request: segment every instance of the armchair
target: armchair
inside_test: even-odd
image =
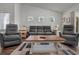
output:
[[[3,36],[0,32],[0,55],[2,53],[3,43]]]
[[[4,43],[3,46],[4,44],[4,47],[16,45],[21,43],[21,39],[20,35],[18,31],[18,26],[15,24],[7,24],[6,27],[6,31],[4,37],[4,41],[3,39]]]
[[[60,33],[60,36],[66,39],[67,40],[63,43],[65,44],[72,47],[77,47],[78,45],[78,34],[76,33],[74,33],[74,29],[73,25],[64,25],[63,32],[64,33]]]

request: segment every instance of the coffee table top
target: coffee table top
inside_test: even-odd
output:
[[[31,42],[35,42],[46,41],[50,41],[51,42],[52,41],[61,42],[65,41],[65,39],[55,35],[30,35],[26,40],[26,41]]]

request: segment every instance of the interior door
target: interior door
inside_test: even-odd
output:
[[[76,33],[78,33],[78,17],[76,17]]]
[[[79,33],[79,17],[76,17],[76,33]]]
[[[79,33],[79,17],[76,17],[76,33]],[[79,46],[79,36],[78,38],[78,48]]]

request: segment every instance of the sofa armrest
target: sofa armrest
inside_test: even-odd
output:
[[[75,47],[78,46],[78,38],[79,34],[78,33],[66,34],[62,34],[60,31],[60,36],[66,39],[66,41],[64,43],[71,45]]]

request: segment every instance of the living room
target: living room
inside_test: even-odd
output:
[[[0,54],[3,55],[78,55],[79,53],[78,36],[79,36],[78,32],[79,33],[79,3],[0,3]]]

